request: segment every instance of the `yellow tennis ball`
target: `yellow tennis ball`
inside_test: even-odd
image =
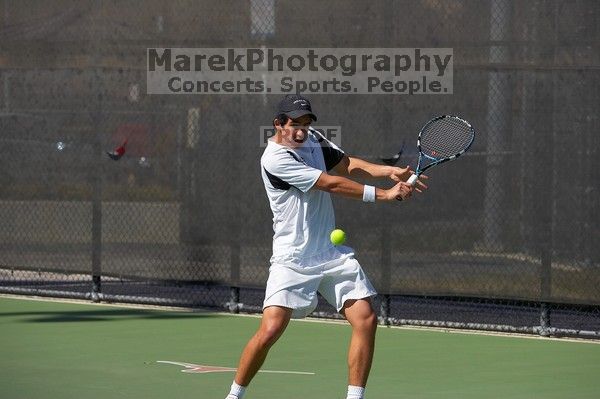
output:
[[[344,231],[340,229],[336,229],[331,232],[330,237],[331,242],[335,245],[340,245],[344,243],[346,239],[346,235]]]

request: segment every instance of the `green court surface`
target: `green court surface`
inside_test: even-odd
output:
[[[233,377],[233,372],[183,373],[183,366],[156,362],[169,361],[235,368],[242,347],[258,326],[259,318],[206,313],[181,312],[96,305],[0,298],[0,397],[6,399],[175,398],[224,399]],[[370,399],[423,398],[600,398],[600,345],[589,342],[577,342],[389,328],[378,329],[377,348],[366,397]],[[272,350],[263,369],[277,371],[300,371],[316,373],[311,375],[260,373],[246,393],[246,399],[344,399],[346,387],[346,351],[351,329],[346,324],[293,321],[284,335]]]

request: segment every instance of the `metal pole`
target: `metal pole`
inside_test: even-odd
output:
[[[534,149],[536,140],[531,134],[533,122],[533,116],[535,109],[535,89],[536,71],[521,70],[520,74],[522,81],[522,90],[520,116],[520,124],[517,130],[518,135],[517,139],[523,144],[519,146],[520,156],[520,177],[519,181],[520,199],[519,220],[521,249],[525,254],[535,256],[537,247],[535,242],[533,221],[534,215],[532,211],[533,196],[532,177],[534,173],[531,167],[531,154]],[[535,62],[538,58],[539,49],[536,44],[538,37],[538,20],[540,13],[537,3],[533,3],[530,7],[528,18],[529,24],[529,29],[523,31],[522,40],[527,43],[524,54],[527,62]]]
[[[556,192],[557,174],[556,164],[561,161],[557,158],[563,155],[556,153],[554,144],[559,140],[558,133],[559,131],[557,117],[561,111],[558,107],[558,92],[557,71],[553,70],[551,73],[552,107],[552,116],[551,137],[544,141],[546,151],[551,155],[548,159],[550,164],[547,170],[549,170],[549,179],[545,190],[548,209],[544,210],[544,216],[542,234],[543,239],[541,249],[541,305],[540,334],[545,336],[550,335],[551,326],[550,321],[550,308],[548,303],[552,298],[552,267],[553,245],[553,234],[557,220],[557,206],[555,198],[552,194]],[[556,4],[553,9],[554,13],[554,33],[553,47],[554,58],[553,60],[556,64],[556,49],[558,45],[558,25],[559,11]]]
[[[390,292],[391,288],[390,284],[391,274],[391,253],[392,249],[390,243],[390,227],[389,223],[382,220],[380,231],[381,255],[380,261],[381,265],[381,281],[380,285],[383,294],[383,298],[380,305],[380,315],[379,320],[380,324],[386,325],[390,325]]]
[[[94,153],[96,157],[95,162],[93,182],[92,217],[92,300],[96,302],[101,300],[101,277],[102,229],[102,164],[103,158],[101,134],[102,134],[100,126],[102,124],[101,101],[100,99],[98,109],[94,113],[92,120],[96,129],[94,143]],[[97,84],[93,85],[97,88]],[[94,80],[97,80],[95,75]]]
[[[381,207],[371,210],[376,213],[379,218],[381,251],[380,257],[381,277],[380,288],[383,294],[380,306],[379,323],[388,326],[390,325],[391,305],[390,296],[391,292],[391,279],[392,247],[390,241],[393,227],[388,215],[385,214],[385,209]],[[389,41],[388,46],[393,48],[395,44],[394,33],[394,3],[389,1],[386,5],[386,12],[382,13],[382,32],[383,36],[380,39],[382,43]],[[391,126],[395,126],[395,119],[396,114],[390,110],[396,108],[396,97],[392,96],[390,104],[382,109],[382,116],[381,120],[389,121]]]
[[[98,182],[99,178],[96,176],[94,184],[94,196],[92,204],[92,288],[91,299],[95,302],[99,302],[101,298],[101,254],[102,250],[101,235],[102,212],[101,205],[101,183]]]
[[[240,242],[243,225],[241,221],[240,202],[230,205],[230,219],[228,225],[229,248],[230,252],[230,275],[229,277],[230,291],[229,312],[233,313],[239,313],[240,305],[240,285],[241,247]],[[231,183],[229,187],[230,194],[229,198],[240,198],[239,175],[239,162],[234,162],[229,170],[230,174],[229,176]],[[229,143],[232,153],[239,154],[239,136],[233,132],[239,131],[237,125],[233,125],[229,135],[230,140]],[[239,107],[238,112],[241,114],[249,109],[245,107],[245,94],[237,94],[240,99],[234,103]]]
[[[540,322],[540,335],[545,336],[550,335],[550,310],[547,301],[551,293],[551,258],[549,249],[546,245],[542,250],[541,265],[541,285],[540,289],[541,293]]]
[[[95,303],[101,300],[101,271],[102,239],[102,188],[103,166],[102,130],[103,122],[103,87],[100,75],[102,71],[99,68],[99,47],[95,41],[90,44],[93,75],[92,78],[92,95],[95,101],[90,101],[91,106],[94,107],[91,111],[91,119],[95,129],[93,145],[95,155],[93,173],[92,224],[92,287],[91,298]]]
[[[9,73],[6,69],[3,73],[3,85],[4,103],[4,107],[5,113],[9,113],[10,109]],[[7,28],[9,23],[9,13],[8,6],[9,0],[4,0],[3,9],[4,14],[3,18],[4,28]]]
[[[501,153],[505,151],[506,143],[506,134],[509,127],[510,109],[510,84],[508,72],[499,70],[490,71],[488,86],[488,111],[486,123],[487,133],[487,174],[485,188],[484,211],[484,245],[487,250],[502,250],[501,232],[503,219],[502,213],[505,194],[502,174],[504,167]],[[489,59],[490,65],[509,63],[509,48],[504,44],[509,38],[510,17],[511,9],[509,0],[492,0],[490,16],[490,40],[500,44],[490,46]]]
[[[388,294],[384,294],[380,305],[380,310],[379,323],[386,326],[390,326],[391,322],[390,321],[391,296]]]
[[[240,300],[240,291],[239,287],[235,287],[234,286],[230,287],[230,297],[229,301],[228,306],[230,313],[236,314],[239,313],[240,307],[239,298]]]

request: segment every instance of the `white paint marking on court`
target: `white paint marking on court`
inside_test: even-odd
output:
[[[552,341],[563,342],[579,343],[600,344],[600,340],[592,338],[579,338],[557,337],[551,337],[515,332],[492,331],[482,330],[462,329],[456,328],[425,326],[404,325],[396,326],[386,326],[380,325],[377,327],[384,329],[390,329],[416,331],[440,333],[469,335],[486,336],[505,338],[517,338]]]
[[[170,361],[163,361],[159,360],[157,363],[179,365],[186,368],[180,371],[187,373],[204,373],[227,372],[234,372],[238,369],[233,368],[217,366],[212,366],[195,364],[191,363]],[[305,375],[314,375],[317,373],[310,372],[294,371],[272,370],[259,370],[258,373],[284,374]]]
[[[11,299],[24,300],[78,304],[95,306],[137,309],[151,309],[159,311],[163,311],[206,314],[214,314],[231,317],[261,318],[262,314],[234,314],[226,312],[216,312],[208,310],[189,308],[139,304],[130,304],[117,302],[111,303],[105,302],[95,303],[88,300],[32,296],[9,294],[0,294],[0,298],[7,298]],[[600,345],[600,340],[593,338],[547,337],[536,335],[531,335],[514,332],[486,331],[462,329],[455,329],[444,327],[420,326],[410,326],[406,325],[398,326],[385,326],[379,325],[378,327],[384,329],[411,330],[429,332],[438,332],[454,334],[461,334],[513,338],[518,338],[585,344],[593,344]],[[310,318],[303,319],[295,319],[290,321],[295,322],[309,322],[323,324],[341,325],[348,326],[347,320],[339,319],[332,319]]]

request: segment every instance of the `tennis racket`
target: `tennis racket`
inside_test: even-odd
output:
[[[418,163],[415,173],[406,182],[414,186],[419,176],[426,170],[434,166],[445,162],[454,160],[467,151],[474,141],[475,132],[471,124],[463,119],[456,116],[444,115],[432,119],[424,125],[419,134],[417,142],[417,146],[419,153]]]

